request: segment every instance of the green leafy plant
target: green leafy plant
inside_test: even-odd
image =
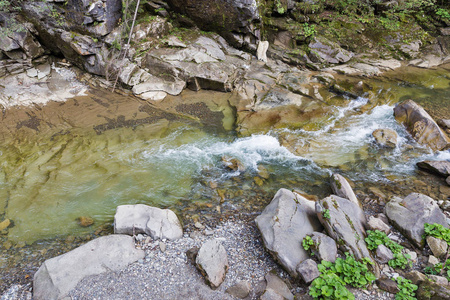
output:
[[[316,28],[314,24],[310,25],[308,23],[304,23],[303,26],[303,31],[306,37],[312,37],[316,35],[317,33]]]
[[[324,209],[322,215],[325,219],[330,219],[330,213],[329,209]]]
[[[409,266],[411,266],[410,256],[409,254],[395,253],[394,254],[394,258],[388,261],[388,265],[392,267],[393,268],[397,268],[404,269]]]
[[[302,245],[304,249],[304,250],[308,251],[309,250],[314,246],[314,242],[310,236],[305,236],[302,241]]]
[[[450,20],[450,14],[449,10],[441,8],[438,8],[436,11],[436,15],[437,15],[443,19],[446,20]]]
[[[318,266],[321,275],[312,282],[309,294],[317,299],[354,299],[354,295],[349,292],[345,286],[346,284],[356,287],[364,287],[376,279],[375,275],[368,270],[368,264],[372,264],[369,259],[365,258],[361,261],[356,260],[352,255],[346,253],[345,259],[341,258],[336,259],[335,263],[323,261]]]
[[[368,230],[367,232],[368,236],[365,239],[368,249],[374,250],[380,245],[384,245],[392,251],[394,258],[389,261],[388,265],[394,268],[399,268],[403,269],[411,265],[410,255],[402,253],[403,247],[397,243],[391,240],[385,233],[378,230],[372,231]]]
[[[333,299],[354,300],[355,298],[353,294],[345,287],[345,284],[341,278],[333,273],[328,274],[323,274],[319,277],[315,279],[312,283],[310,287],[309,294],[316,299]]]
[[[416,299],[415,295],[415,291],[416,291],[418,287],[409,280],[404,278],[400,276],[399,275],[396,279],[398,288],[399,288],[399,292],[395,295],[395,299],[398,300],[414,300]]]
[[[440,224],[434,223],[435,224],[425,223],[424,225],[425,237],[430,236],[441,239],[447,242],[448,244],[450,241],[450,229],[446,228]]]

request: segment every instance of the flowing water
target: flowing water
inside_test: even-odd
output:
[[[71,124],[71,129],[32,130],[32,122],[24,123],[27,128],[4,138],[0,147],[0,222],[7,219],[12,222],[0,235],[1,242],[0,271],[7,275],[0,279],[0,288],[15,281],[20,281],[34,272],[43,259],[65,251],[104,232],[109,233],[117,205],[141,203],[171,209],[177,212],[184,222],[210,215],[241,211],[252,212],[261,210],[279,188],[297,189],[320,198],[330,194],[328,178],[335,171],[348,177],[360,195],[370,196],[367,186],[383,188],[383,192],[404,195],[416,187],[410,183],[417,179],[427,181],[416,170],[415,163],[425,159],[450,160],[450,151],[434,153],[413,141],[405,130],[393,117],[393,108],[396,102],[411,98],[423,105],[436,117],[450,118],[450,78],[448,68],[431,71],[412,69],[403,73],[393,73],[391,77],[368,80],[371,91],[355,100],[341,99],[323,119],[303,128],[280,129],[269,131],[263,127],[260,134],[240,138],[232,129],[230,121],[232,114],[230,107],[209,109],[218,112],[209,124],[152,112],[152,118],[142,118],[132,124],[118,118],[108,123],[91,128]],[[398,146],[392,150],[381,149],[373,144],[372,132],[379,128],[391,128],[399,134]],[[295,155],[279,143],[285,137],[295,138],[298,147]],[[244,167],[240,171],[227,168],[222,161],[227,157],[239,160]],[[426,187],[424,192],[441,199],[447,195],[441,189]],[[91,217],[95,224],[88,227],[79,226],[79,217]],[[91,97],[108,109],[98,96],[92,93]],[[73,103],[74,110],[81,99]]]

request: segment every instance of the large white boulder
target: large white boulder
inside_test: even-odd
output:
[[[93,240],[71,251],[59,256],[46,260],[35,274],[33,282],[33,299],[38,300],[48,300],[65,298],[74,287],[84,278],[88,276],[95,275],[108,271],[118,271],[130,264],[145,257],[145,251],[136,249],[133,237],[125,235],[110,235]]]
[[[165,239],[174,240],[182,237],[183,233],[182,227],[178,218],[174,212],[168,209],[162,209],[141,204],[135,205],[123,205],[117,207],[114,219],[114,232],[118,234],[126,234],[131,235],[140,233],[144,233],[150,236],[154,239]]]

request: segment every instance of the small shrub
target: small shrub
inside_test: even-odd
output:
[[[392,251],[394,258],[389,261],[388,265],[394,268],[399,268],[403,269],[411,265],[410,259],[410,255],[406,254],[402,254],[403,247],[390,239],[385,233],[378,230],[372,231],[368,230],[367,232],[368,236],[365,239],[369,250],[374,250],[380,245],[384,245]]]
[[[354,287],[364,287],[376,279],[373,273],[369,272],[367,264],[371,264],[370,260],[366,258],[361,261],[357,261],[353,256],[346,253],[346,259],[337,258],[335,264],[324,260],[318,266],[321,275],[312,282],[309,293],[312,296],[316,299],[354,299],[354,295],[348,291],[345,285],[348,284]]]

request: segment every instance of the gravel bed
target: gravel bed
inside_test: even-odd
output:
[[[189,233],[185,233],[183,238],[175,241],[164,241],[166,248],[164,253],[160,248],[160,241],[153,241],[143,236],[137,237],[145,241],[141,244],[146,252],[146,257],[117,273],[111,272],[89,277],[80,282],[70,295],[74,299],[212,299],[234,299],[224,291],[242,279],[250,282],[252,287],[257,286],[266,273],[274,269],[281,278],[288,278],[287,274],[281,270],[264,249],[259,233],[255,225],[251,222],[237,220],[235,221],[227,221],[213,229],[194,230]],[[228,254],[229,268],[225,280],[219,288],[215,290],[206,285],[203,277],[186,255],[186,251],[194,247],[200,247],[205,241],[216,238],[222,242]],[[257,299],[254,292],[249,299]]]

